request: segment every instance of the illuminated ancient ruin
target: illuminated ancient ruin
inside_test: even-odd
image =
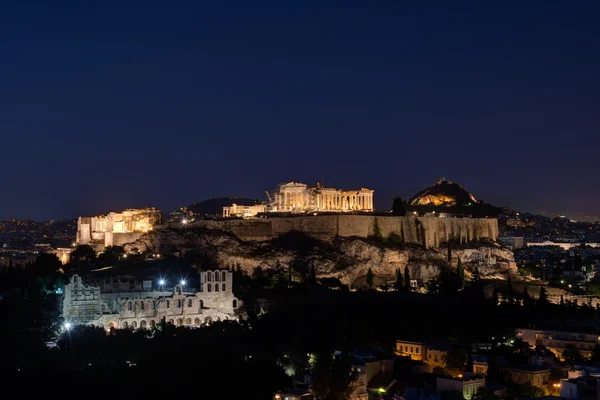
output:
[[[149,329],[164,321],[177,326],[198,327],[222,320],[237,320],[236,312],[243,303],[232,294],[233,274],[227,270],[201,271],[199,291],[179,284],[169,289],[157,286],[150,280],[134,281],[112,278],[105,281],[86,284],[79,275],[72,275],[69,283],[64,288],[64,295],[61,309],[64,320],[72,325],[92,325],[102,327],[108,330],[124,328],[135,329]]]
[[[162,220],[162,215],[161,211],[155,208],[144,208],[142,209],[127,209],[121,212],[111,212],[105,215],[78,218],[76,242],[77,245],[90,245],[100,250],[106,246],[119,246],[136,240],[143,234],[154,229],[155,226],[161,224]]]
[[[270,211],[275,212],[313,212],[317,211],[326,212],[371,211],[374,209],[373,202],[373,198],[374,190],[363,188],[356,190],[346,190],[322,187],[319,183],[314,187],[309,187],[305,184],[296,182],[291,182],[279,185],[278,189],[270,203]]]
[[[343,212],[370,212],[374,210],[373,195],[375,190],[364,188],[353,190],[346,190],[324,187],[319,183],[313,188],[303,183],[295,182],[289,182],[279,185],[275,193],[267,193],[267,205],[243,206],[234,205],[223,208],[223,217],[234,217],[252,218],[261,212],[284,213]]]

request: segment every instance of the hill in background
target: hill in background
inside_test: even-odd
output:
[[[185,219],[192,221],[197,218],[206,217],[222,216],[223,211],[223,207],[230,206],[234,203],[240,205],[251,205],[260,204],[261,200],[239,197],[220,197],[204,200],[199,202],[195,202],[187,206],[184,206],[176,210],[172,211],[166,215],[166,220],[170,222]]]

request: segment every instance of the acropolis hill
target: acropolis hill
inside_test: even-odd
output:
[[[462,261],[468,274],[477,266],[482,276],[494,276],[515,270],[513,254],[498,244],[498,220],[494,218],[473,218],[447,212],[443,203],[421,215],[413,210],[406,215],[377,214],[371,208],[360,209],[361,203],[370,208],[371,201],[342,198],[341,208],[336,211],[315,212],[314,205],[326,204],[311,199],[312,189],[308,193],[305,197],[277,197],[273,204],[286,204],[284,213],[268,204],[262,214],[235,218],[198,219],[191,221],[182,218],[168,223],[162,223],[154,217],[154,212],[128,210],[127,221],[140,220],[146,232],[132,232],[136,224],[122,224],[113,222],[124,218],[117,213],[111,217],[102,216],[99,220],[81,218],[79,238],[92,238],[92,243],[123,245],[127,252],[147,252],[157,254],[182,254],[194,250],[210,258],[211,267],[222,268],[237,266],[251,275],[255,267],[285,272],[293,265],[304,265],[313,268],[319,278],[334,277],[349,285],[360,285],[369,269],[383,281],[392,279],[396,268],[409,268],[411,277],[422,282],[438,277],[443,268],[455,267],[458,259]],[[452,206],[463,205],[460,197],[448,192],[446,188],[456,189],[455,185],[441,180],[435,192],[426,191],[427,200],[441,198]],[[477,201],[471,196],[462,196],[469,202]],[[132,238],[127,244],[122,241],[127,237]],[[452,256],[448,251],[448,245],[452,246]],[[311,212],[303,210],[305,204]],[[118,228],[120,232],[109,232]]]
[[[293,182],[279,185],[278,192],[273,195],[268,204],[261,205],[263,218],[257,218],[253,205],[251,213],[240,214],[246,219],[224,218],[217,220],[201,219],[188,225],[197,227],[228,232],[245,241],[264,241],[292,231],[298,231],[318,239],[331,241],[337,237],[353,237],[366,238],[372,235],[386,237],[396,234],[403,243],[420,245],[426,248],[437,248],[443,243],[466,243],[482,239],[497,240],[498,232],[498,223],[496,218],[454,218],[445,210],[468,202],[468,206],[478,203],[474,197],[460,186],[441,178],[437,183],[413,197],[411,203],[422,202],[426,205],[435,202],[435,208],[421,216],[416,212],[410,212],[407,216],[373,215],[373,190],[363,188],[357,191],[345,191],[317,186],[313,188],[301,183]],[[143,234],[152,230],[164,228],[161,212],[154,208],[124,210],[120,213],[112,212],[106,215],[79,218],[76,243],[81,244],[90,244],[100,248],[112,245],[123,245],[136,240]],[[233,207],[225,207],[224,215],[229,217],[229,212]],[[174,226],[179,226],[181,222],[176,222]]]

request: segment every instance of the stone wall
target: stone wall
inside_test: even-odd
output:
[[[127,209],[118,213],[112,212],[106,215],[102,215],[90,217],[79,217],[77,225],[76,245],[91,245],[100,251],[106,246],[118,246],[135,241],[144,233],[153,230],[155,225],[162,223],[162,213],[158,210],[154,208],[146,208],[142,209]]]
[[[77,275],[72,276],[69,283],[65,285],[62,306],[62,314],[65,320],[74,325],[84,324],[99,326],[106,329],[115,328],[151,328],[164,319],[168,322],[180,326],[198,327],[204,324],[222,320],[237,320],[236,312],[243,303],[233,295],[232,272],[220,270],[218,271],[202,271],[202,279],[209,274],[212,278],[209,282],[213,289],[192,293],[184,291],[181,285],[176,285],[173,291],[154,290],[144,291],[102,292],[100,286],[84,284],[82,278]],[[221,279],[216,280],[217,274],[220,279],[225,275],[225,280]],[[214,287],[219,284],[219,291]]]
[[[429,248],[439,247],[441,243],[452,241],[464,243],[486,238],[496,241],[498,236],[498,224],[497,219],[487,218],[438,218],[432,217],[353,215],[326,215],[324,216],[310,216],[248,220],[199,221],[189,225],[227,231],[246,241],[263,241],[291,231],[300,231],[317,238],[325,240],[331,240],[337,236],[346,237],[366,237],[374,234],[376,226],[384,237],[395,234],[401,237],[405,243],[419,244]]]

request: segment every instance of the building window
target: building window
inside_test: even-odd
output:
[[[176,306],[177,308],[181,308],[181,300],[177,300]]]
[[[233,301],[233,308],[237,308],[237,301],[235,298]]]
[[[206,278],[207,282],[211,282],[212,278],[212,272],[208,271],[206,274]]]
[[[191,325],[191,318],[187,318],[185,323],[187,324],[185,325]]]
[[[130,302],[128,302],[127,309],[128,307],[128,311],[132,311],[132,303]]]
[[[204,308],[203,307],[203,302],[201,299],[199,302],[200,309]]]
[[[208,292],[211,292],[212,290],[210,282],[208,285]]]
[[[123,328],[126,329],[128,328],[128,324],[127,322],[123,322],[122,325]]]
[[[215,271],[214,279],[216,283],[217,282],[220,280],[220,278],[219,280],[220,276],[220,275],[218,271]]]
[[[174,325],[174,321],[175,320],[171,319],[169,320],[169,324]]]
[[[154,320],[150,320],[150,328],[155,328],[156,324]]]
[[[215,292],[218,292],[219,290],[219,284],[217,283],[215,283]]]
[[[137,327],[137,323],[138,322],[134,321],[131,323],[131,327],[134,329],[138,328]]]
[[[225,282],[226,280],[226,271],[222,271],[222,281]]]
[[[178,326],[182,326],[183,324],[183,319],[180,318],[177,320],[177,324]]]
[[[145,309],[144,302],[142,302],[144,301],[140,302],[140,309],[143,310]]]
[[[151,309],[155,309],[155,302],[153,301],[151,301],[150,304]]]
[[[416,354],[419,354],[419,349],[417,346],[415,349]]]
[[[192,307],[192,299],[188,299],[188,304],[187,305],[188,307]]]
[[[143,319],[140,323],[140,328],[142,329],[146,329],[147,327],[147,322],[144,320]]]
[[[169,308],[170,308],[170,300],[167,300],[166,303],[166,307]]]
[[[226,285],[224,282],[222,285],[222,291],[226,291]]]
[[[194,321],[194,325],[199,326],[200,324],[200,318],[195,318]]]

